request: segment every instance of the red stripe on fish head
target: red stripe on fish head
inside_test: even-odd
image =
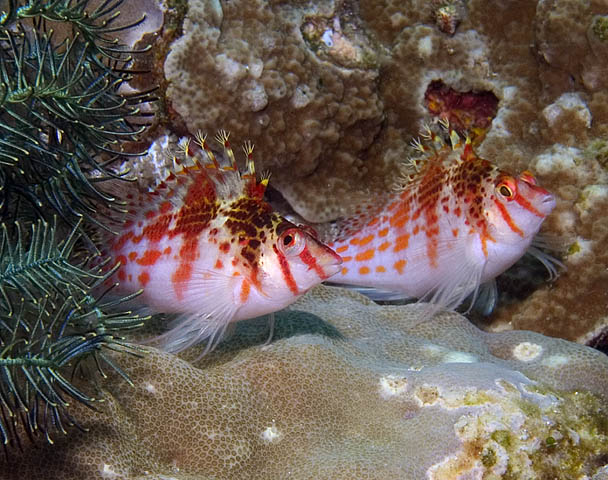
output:
[[[284,279],[289,289],[294,295],[298,295],[299,291],[296,283],[291,272],[288,261],[284,254],[280,252],[276,245],[273,245],[273,249],[279,261],[279,265]]]
[[[494,199],[494,203],[497,207],[499,212],[500,212],[501,216],[505,222],[514,233],[516,233],[522,237],[524,237],[524,233],[517,225],[512,218],[507,209],[505,205],[497,199]]]

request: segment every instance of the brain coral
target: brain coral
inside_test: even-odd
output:
[[[134,360],[127,370],[135,385],[131,387],[120,381],[110,383],[101,412],[77,412],[90,432],[56,439],[56,445],[34,448],[26,444],[0,476],[11,480],[104,478],[117,479],[235,479],[304,478],[327,479],[584,478],[599,474],[608,457],[608,429],[606,403],[608,396],[608,357],[585,346],[528,332],[483,333],[458,314],[446,313],[421,322],[420,306],[379,306],[354,293],[321,286],[278,317],[274,341],[266,346],[264,322],[243,322],[229,341],[202,361],[193,361],[199,352],[188,350],[182,359],[154,350],[142,360]]]

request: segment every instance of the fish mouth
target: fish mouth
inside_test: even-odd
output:
[[[522,183],[523,189],[522,193],[523,197],[528,197],[530,203],[535,211],[535,214],[540,217],[545,217],[550,214],[556,205],[555,196],[547,190],[537,185],[530,185],[526,183]]]
[[[550,214],[554,208],[556,204],[555,198],[550,192],[546,192],[543,197],[538,208],[541,213],[546,216]]]
[[[342,257],[330,248],[324,245],[320,245],[320,250],[319,255],[318,262],[322,267],[325,277],[322,279],[324,280],[334,275],[339,271],[341,266],[343,262]]]

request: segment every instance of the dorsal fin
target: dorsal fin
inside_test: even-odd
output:
[[[125,182],[116,183],[109,186],[109,192],[125,203],[123,218],[116,220],[112,226],[117,231],[127,223],[142,219],[147,213],[164,209],[181,208],[185,201],[191,186],[198,184],[198,195],[205,194],[213,197],[212,201],[218,200],[225,201],[243,196],[262,201],[269,177],[263,175],[261,180],[257,182],[253,156],[253,144],[246,141],[243,147],[246,158],[246,167],[242,173],[238,169],[235,156],[230,144],[228,132],[220,130],[214,138],[223,149],[223,155],[218,158],[209,145],[204,134],[198,131],[194,138],[181,138],[173,148],[164,148],[160,151],[162,168],[157,182],[153,185],[142,185],[136,182],[131,182],[125,190]]]
[[[418,137],[411,141],[411,145],[418,155],[410,156],[405,163],[400,166],[400,173],[394,186],[395,190],[402,190],[416,186],[421,177],[420,173],[431,166],[444,167],[451,166],[456,161],[471,161],[477,158],[473,150],[471,140],[469,136],[464,137],[464,149],[463,145],[463,139],[457,131],[452,128],[447,120],[440,120],[438,123],[440,131],[438,133],[430,124],[425,124]],[[458,151],[462,151],[461,155],[457,155]]]

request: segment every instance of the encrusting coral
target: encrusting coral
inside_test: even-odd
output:
[[[100,412],[79,412],[90,431],[39,449],[25,445],[25,454],[11,463],[0,477],[15,480],[94,478],[153,479],[315,478],[320,479],[404,479],[507,478],[588,478],[601,471],[608,454],[608,430],[606,404],[608,397],[608,357],[590,348],[530,332],[483,333],[455,312],[442,314],[429,321],[420,321],[420,306],[378,306],[356,293],[320,286],[278,316],[274,342],[265,345],[264,321],[240,323],[233,337],[201,361],[194,361],[200,352],[196,348],[183,353],[182,359],[153,350],[145,359],[132,363],[126,370],[134,383],[134,389],[121,382],[107,383],[105,408]]]
[[[381,127],[383,112],[377,93],[378,68],[381,51],[365,33],[348,6],[329,2],[312,7],[296,3],[275,3],[270,5],[259,0],[243,2],[223,2],[196,0],[188,3],[188,11],[183,24],[184,35],[172,44],[164,66],[165,75],[169,83],[166,97],[189,131],[213,131],[220,125],[233,133],[236,138],[254,138],[264,167],[273,169],[273,182],[297,211],[317,220],[330,220],[345,212],[343,205],[335,200],[342,193],[353,190],[353,179],[341,173],[353,173],[353,166],[363,167],[360,156],[373,142]],[[330,178],[332,195],[322,199],[308,193],[317,190],[319,178]],[[365,176],[362,169],[356,174],[359,180]]]
[[[282,2],[240,1],[226,2],[191,0],[183,26],[185,35],[173,43],[163,71],[170,84],[167,95],[172,121],[185,123],[188,130],[214,130],[219,122],[240,138],[254,138],[262,167],[272,171],[274,184],[298,215],[311,222],[326,222],[351,214],[362,198],[375,197],[393,184],[396,166],[409,158],[409,142],[437,112],[425,100],[432,85],[443,85],[430,92],[457,92],[498,99],[498,108],[476,151],[510,172],[534,171],[542,185],[557,195],[557,207],[545,226],[545,233],[558,239],[558,250],[567,268],[553,284],[513,282],[502,307],[488,323],[489,329],[525,328],[588,343],[606,328],[605,309],[608,278],[602,268],[608,260],[605,247],[608,231],[603,213],[608,205],[608,198],[601,193],[608,182],[605,147],[608,136],[608,97],[605,86],[608,68],[608,44],[603,33],[608,7],[598,0],[583,3],[566,0],[512,1],[354,2]]]

